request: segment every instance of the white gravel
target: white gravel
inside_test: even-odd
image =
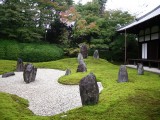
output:
[[[37,72],[36,79],[35,81],[28,84],[25,83],[23,79],[23,73],[21,72],[15,72],[15,76],[13,76],[6,78],[2,78],[2,75],[0,75],[0,91],[2,92],[6,92],[11,94],[15,94],[19,96],[28,100],[29,102],[29,108],[34,114],[44,116],[49,116],[57,114],[68,111],[68,110],[83,106],[82,105],[79,90],[79,86],[77,85],[64,85],[60,84],[57,82],[58,78],[64,75],[66,73],[63,71],[51,69],[38,69]]]

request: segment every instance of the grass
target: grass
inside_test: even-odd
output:
[[[115,65],[107,61],[102,59],[96,60],[90,57],[85,60],[88,69],[86,73],[76,73],[76,68],[77,70],[78,63],[76,58],[68,58],[60,60],[48,62],[34,63],[35,66],[42,68],[51,68],[65,70],[68,68],[72,70],[72,74],[68,76],[64,76],[59,79],[59,82],[65,84],[78,84],[81,78],[92,72],[96,75],[98,81],[102,82],[104,89],[100,95],[99,104],[92,106],[86,106],[69,111],[66,113],[67,117],[63,118],[59,117],[63,114],[60,114],[55,116],[45,117],[33,115],[27,108],[27,101],[18,97],[15,98],[19,101],[25,101],[23,102],[15,103],[15,99],[11,95],[4,93],[0,93],[0,100],[0,115],[2,118],[9,119],[13,119],[18,120],[16,119],[33,120],[42,120],[40,119],[49,120],[57,120],[61,119],[74,120],[160,120],[160,76],[156,74],[148,72],[145,72],[145,75],[137,75],[137,71],[135,69],[131,69],[127,68],[129,76],[129,82],[125,83],[118,83],[116,82],[118,75],[119,65]],[[13,71],[15,68],[16,61],[10,61],[0,60],[0,74],[1,74],[7,71]],[[7,110],[11,107],[14,110]],[[24,111],[20,111],[21,108],[25,109]]]

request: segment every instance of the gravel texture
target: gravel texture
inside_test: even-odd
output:
[[[52,69],[38,69],[37,72],[36,80],[35,81],[28,84],[25,83],[23,79],[23,73],[21,72],[15,72],[15,76],[13,76],[6,78],[2,78],[2,75],[0,75],[0,91],[2,92],[6,92],[11,94],[15,94],[19,96],[28,100],[29,102],[29,108],[34,114],[44,116],[49,116],[57,114],[68,111],[68,110],[83,106],[82,105],[79,90],[79,86],[77,85],[64,85],[60,84],[57,82],[58,78],[64,75],[65,71],[56,70]]]

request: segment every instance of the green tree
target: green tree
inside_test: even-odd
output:
[[[5,37],[12,39],[14,39],[25,42],[41,40],[39,39],[42,38],[41,31],[36,29],[36,25],[35,21],[37,21],[34,19],[37,11],[33,9],[32,8],[32,7],[34,3],[30,0],[22,0],[24,1],[16,0],[5,0],[0,6],[0,31],[1,37]]]
[[[42,40],[42,38],[45,38],[46,30],[47,29],[48,29],[50,24],[55,21],[59,12],[59,11],[63,11],[67,9],[69,5],[71,5],[73,1],[71,0],[64,0],[60,2],[60,0],[54,0],[56,1],[50,0],[4,0],[2,5],[1,3],[0,6],[0,33],[1,37],[18,40],[22,42],[29,42]]]
[[[93,0],[93,3],[98,5],[99,9],[99,15],[102,16],[103,16],[103,15],[105,11],[105,7],[107,0]]]
[[[110,59],[117,60],[121,60],[123,59],[123,55],[122,54],[124,51],[124,37],[123,35],[119,35],[116,31],[117,28],[126,24],[130,22],[134,19],[134,16],[130,15],[128,12],[124,12],[119,10],[112,10],[104,11],[104,8],[102,9],[101,10],[102,6],[104,7],[107,1],[108,0],[93,0],[93,2],[88,3],[84,5],[80,4],[76,6],[77,10],[83,19],[88,23],[95,22],[97,26],[99,29],[98,33],[93,34],[89,34],[91,39],[90,49],[97,49],[102,50],[107,52],[106,58],[112,60]],[[135,41],[135,36],[131,35],[130,35],[129,39],[132,39],[126,44],[129,46],[133,48],[135,46],[136,49],[137,45],[137,41]],[[128,50],[130,54],[131,53],[132,55],[133,51],[132,50]],[[120,56],[119,58],[114,56]],[[81,30],[77,31],[80,32],[80,31]]]

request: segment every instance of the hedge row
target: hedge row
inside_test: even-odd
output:
[[[0,59],[15,60],[19,59],[17,58],[22,58],[23,61],[30,62],[39,62],[55,60],[59,59],[63,57],[63,49],[55,45],[49,44],[32,43],[19,43],[15,41],[5,40],[0,40]]]

